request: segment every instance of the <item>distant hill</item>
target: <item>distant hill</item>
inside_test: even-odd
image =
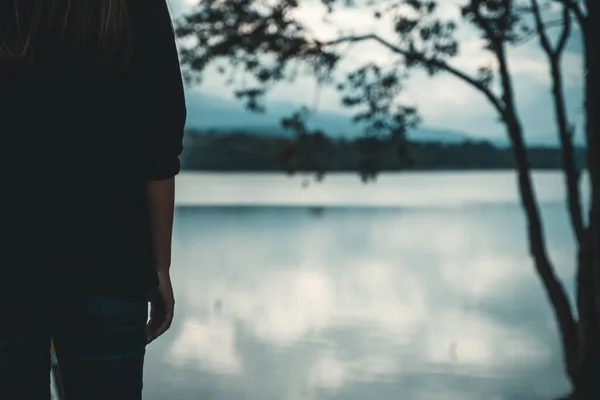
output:
[[[187,129],[192,130],[210,131],[215,133],[238,132],[269,136],[284,136],[289,137],[290,133],[281,128],[280,123],[281,118],[289,115],[296,110],[293,105],[277,104],[271,105],[267,113],[261,114],[251,113],[244,109],[241,103],[221,98],[205,96],[196,92],[187,94],[188,110],[188,118]],[[352,122],[350,116],[341,113],[319,112],[309,122],[309,127],[321,129],[333,138],[346,138],[351,139],[361,136],[363,132],[362,128]],[[437,142],[458,143],[468,140],[476,140],[473,136],[466,133],[436,127],[420,126],[409,133],[409,139],[427,142],[433,141]],[[496,145],[504,146],[506,142],[500,139],[492,142]]]
[[[444,141],[416,141],[404,146],[382,141],[359,142],[355,139],[337,138],[310,138],[304,141],[299,141],[295,138],[265,133],[245,132],[239,129],[230,131],[208,132],[188,132],[182,156],[183,169],[209,171],[243,171],[250,172],[291,170],[300,171],[314,171],[318,170],[339,172],[374,171],[421,170],[499,170],[515,168],[514,158],[510,149],[496,146],[491,142],[467,140],[459,141],[459,136],[453,137],[454,142]],[[529,154],[532,168],[548,170],[561,168],[561,154],[559,149],[544,147],[529,147]],[[585,154],[583,149],[577,149],[576,159],[580,167],[584,166]],[[435,131],[430,137],[434,137]]]
[[[423,126],[420,126],[409,133],[408,137],[410,140],[422,142],[433,142],[456,143],[460,143],[471,140],[474,140],[474,138],[462,132],[441,129]]]
[[[213,131],[219,133],[235,131],[270,136],[290,136],[290,134],[282,129],[280,125],[281,118],[289,115],[298,109],[294,104],[275,103],[269,104],[268,112],[262,114],[252,113],[243,108],[242,103],[235,100],[217,97],[213,95],[205,95],[198,91],[191,90],[187,93],[188,113],[187,128],[191,130]],[[351,116],[343,113],[320,111],[312,118],[309,125],[313,129],[317,128],[321,129],[333,138],[345,138],[352,139],[362,135],[362,129],[351,121]],[[429,126],[425,124],[418,127],[409,133],[409,139],[426,142],[460,143],[466,140],[477,141],[486,136],[484,131],[476,136],[470,133],[452,130],[436,126]],[[554,146],[558,136],[553,133],[546,135],[526,136],[529,146]],[[508,138],[501,136],[487,141],[498,147],[508,147]]]

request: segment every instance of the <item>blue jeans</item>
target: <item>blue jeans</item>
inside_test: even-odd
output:
[[[5,400],[19,399],[46,400],[50,398],[50,341],[53,337],[67,400],[121,399],[138,400],[142,398],[143,365],[146,343],[146,327],[148,304],[145,299],[109,294],[70,294],[66,295],[49,296],[36,304],[26,299],[14,298],[9,302],[2,302],[0,312],[0,399]]]

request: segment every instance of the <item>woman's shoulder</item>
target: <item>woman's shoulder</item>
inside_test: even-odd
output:
[[[132,13],[135,31],[137,40],[152,46],[156,44],[156,41],[166,37],[172,37],[174,27],[171,12],[167,0],[130,0],[132,5],[131,13]]]

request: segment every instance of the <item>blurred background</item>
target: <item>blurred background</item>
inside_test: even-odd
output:
[[[170,332],[148,348],[145,391],[146,399],[263,400],[377,399],[448,400],[556,399],[570,391],[557,324],[529,252],[528,233],[516,173],[518,165],[498,103],[508,102],[498,57],[468,1],[241,1],[170,0],[187,85],[188,117],[182,173],[178,176],[173,268],[177,299],[176,319]],[[549,58],[542,45],[535,14],[530,9],[513,12],[521,22],[493,28],[503,30],[514,100],[545,234],[547,251],[569,297],[573,299],[577,244],[567,207],[564,162]],[[560,94],[570,131],[573,170],[585,169],[583,47],[575,16],[567,20],[560,1],[541,2],[538,10],[552,46],[560,46]],[[486,1],[487,24],[496,24],[499,1]],[[590,184],[585,177],[577,182],[584,207],[588,204]]]

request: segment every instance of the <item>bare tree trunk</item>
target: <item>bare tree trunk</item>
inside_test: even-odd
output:
[[[585,227],[579,186],[580,182],[580,171],[575,159],[573,140],[574,128],[570,124],[566,107],[562,70],[561,66],[562,58],[572,32],[572,25],[571,8],[567,5],[563,4],[563,26],[557,45],[553,46],[542,18],[542,15],[538,0],[531,0],[533,14],[537,32],[541,46],[548,58],[551,73],[552,93],[562,156],[562,165],[565,177],[567,192],[567,203],[572,225],[578,245],[580,244]]]
[[[514,93],[506,56],[504,48],[499,44],[496,51],[500,67],[500,72],[503,91],[503,98],[505,106],[503,117],[512,145],[513,152],[517,168],[518,184],[521,199],[521,203],[525,213],[528,227],[529,248],[538,274],[551,304],[559,330],[563,347],[563,355],[567,373],[574,387],[576,387],[579,373],[579,346],[577,334],[577,329],[570,302],[565,290],[556,274],[547,252],[544,231],[537,200],[531,176],[531,169],[523,134],[523,129],[515,106]]]
[[[579,389],[577,394],[580,399],[591,400],[600,399],[600,380],[599,376],[600,366],[600,114],[600,43],[597,30],[600,23],[600,3],[596,0],[587,0],[588,17],[583,27],[584,32],[586,80],[585,106],[587,117],[586,133],[588,170],[591,184],[591,206],[589,216],[589,226],[585,233],[585,237],[580,250],[579,258],[578,287],[578,305],[580,317],[579,330],[581,345],[581,380]]]
[[[594,250],[594,264],[596,272],[596,278],[600,280],[600,233],[600,113],[600,7],[600,3],[596,0],[587,0],[588,13],[587,28],[585,33],[586,47],[587,88],[586,93],[587,130],[588,150],[588,159],[592,188],[592,206],[590,214],[590,223],[592,234],[592,246]],[[596,287],[596,310],[600,315],[600,285]],[[599,285],[600,281],[595,281]]]
[[[542,223],[530,173],[530,168],[520,122],[512,115],[513,121],[507,125],[513,142],[513,150],[517,166],[518,182],[522,205],[526,215],[528,226],[530,253],[534,261],[535,267],[552,306],[559,329],[563,348],[563,356],[567,373],[574,387],[576,388],[579,374],[579,348],[576,325],[569,300],[565,290],[555,273],[554,268],[547,253]]]

